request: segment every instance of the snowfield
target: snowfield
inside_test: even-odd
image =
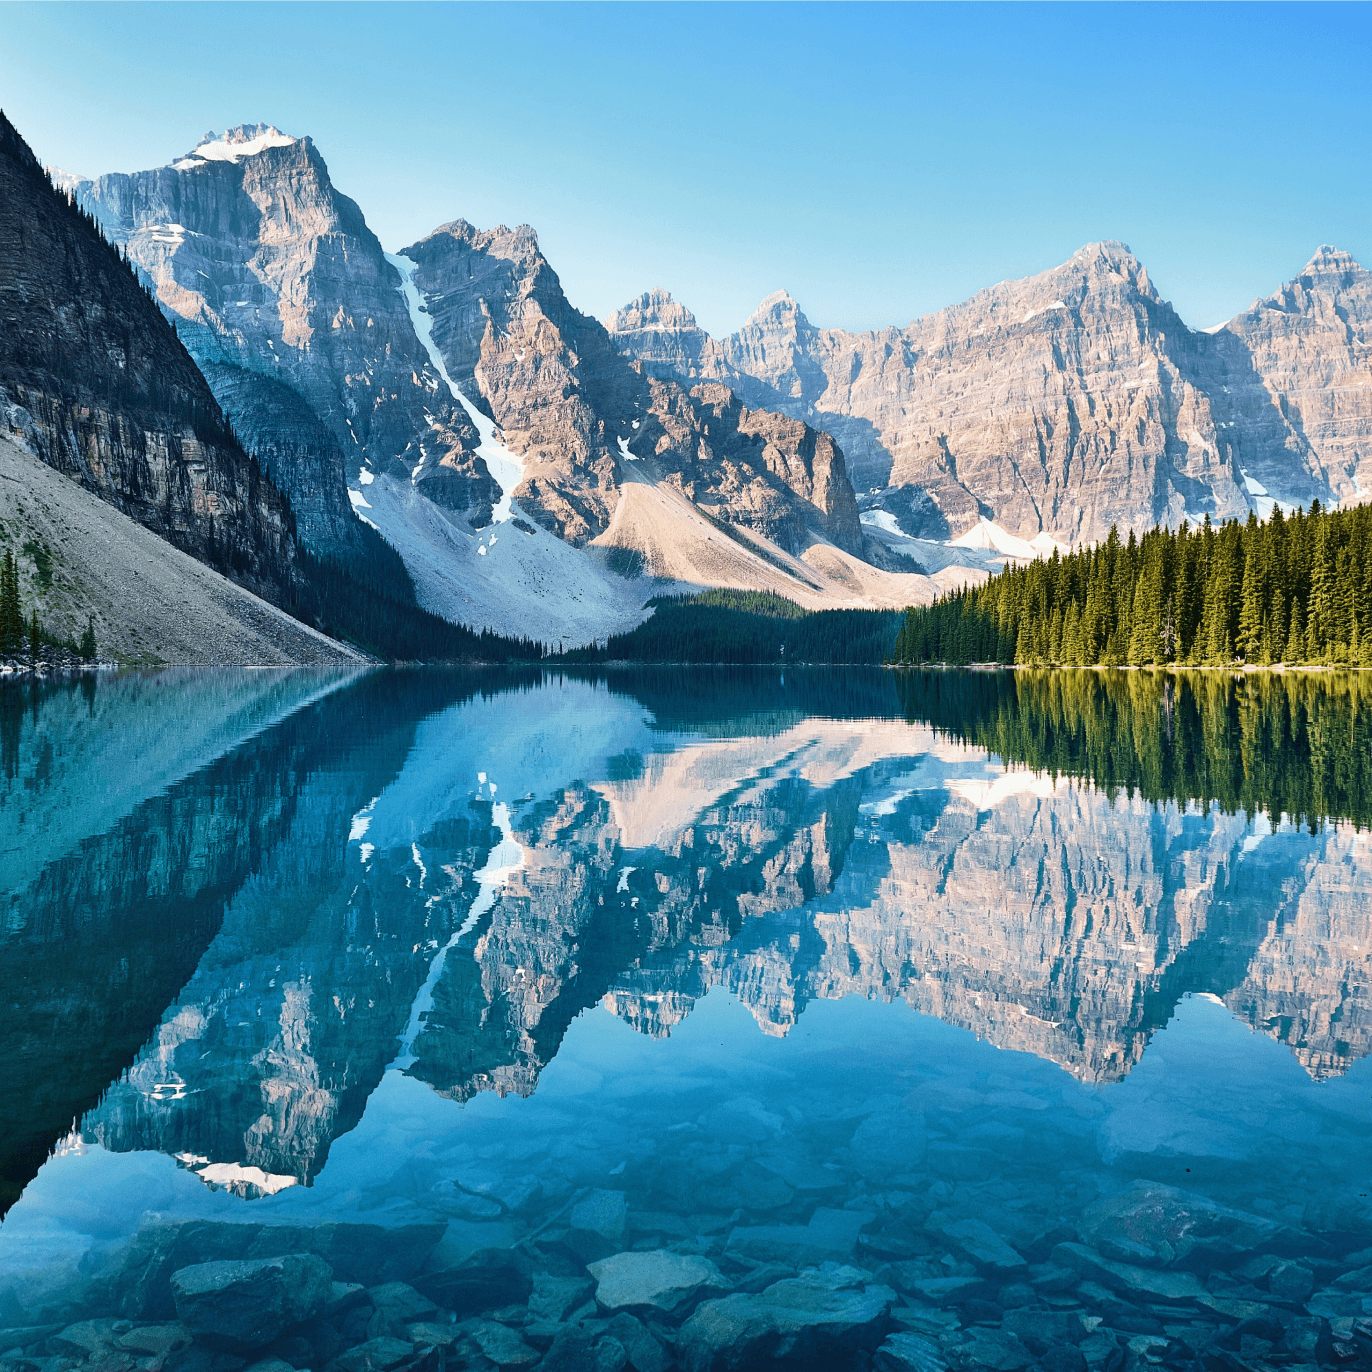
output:
[[[463,518],[432,503],[408,482],[380,474],[367,487],[367,518],[401,554],[414,582],[420,605],[454,622],[571,648],[635,627],[648,616],[642,605],[653,594],[676,587],[658,587],[646,578],[625,579],[612,572],[601,557],[571,546],[534,524],[531,535],[509,523],[474,532]]]
[[[494,506],[493,517],[497,524],[509,520],[512,514],[511,497],[523,478],[523,460],[497,439],[494,423],[469,401],[449,375],[443,358],[432,337],[433,320],[413,279],[416,263],[400,255],[385,254],[387,260],[399,272],[402,284],[400,288],[418,338],[425,348],[434,367],[476,428],[481,440],[477,450],[502,492],[501,500]]]
[[[190,170],[209,161],[237,162],[272,147],[290,146],[300,141],[268,125],[242,126],[226,131],[221,137],[210,133],[186,156],[171,164],[172,168],[179,171]]]
[[[1061,554],[1068,551],[1068,547],[1052,538],[1046,531],[1042,531],[1032,540],[1025,540],[1010,533],[996,523],[983,517],[976,526],[950,542],[950,546],[998,551],[1012,558],[1027,560],[1050,556],[1055,549]]]

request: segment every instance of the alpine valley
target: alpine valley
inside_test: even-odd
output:
[[[1132,529],[1270,513],[1273,507],[1361,502],[1372,480],[1372,276],[1347,254],[1322,246],[1296,279],[1226,324],[1200,332],[1182,322],[1123,243],[1088,244],[1063,265],[899,327],[856,333],[813,326],[787,293],[770,295],[738,333],[716,340],[666,290],[649,290],[601,323],[574,308],[530,227],[479,229],[458,218],[394,253],[386,252],[311,140],[258,123],[211,135],[164,167],[87,179],[53,171],[28,193],[87,217],[115,247],[102,270],[54,287],[64,244],[7,211],[0,299],[23,302],[29,334],[0,350],[6,438],[123,514],[252,595],[290,608],[293,563],[327,567],[392,600],[468,628],[567,648],[627,631],[650,615],[652,597],[717,588],[770,592],[807,609],[899,609],[984,578],[1002,565]],[[39,366],[43,334],[64,338],[74,319],[117,321],[121,299],[147,312],[123,257],[171,325],[152,342],[87,340],[86,390],[103,388],[101,405],[50,380],[78,361],[66,340]],[[142,368],[162,378],[180,427],[139,419],[123,379]],[[3,154],[32,181],[38,164],[7,123]],[[259,660],[242,644],[224,650],[232,660]]]

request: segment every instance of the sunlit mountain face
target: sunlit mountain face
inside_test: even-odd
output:
[[[34,1351],[76,1318],[183,1323],[206,1346],[251,1346],[196,1322],[177,1273],[210,1261],[311,1253],[341,1282],[409,1281],[471,1366],[638,1338],[606,1323],[624,1313],[669,1367],[754,1366],[747,1358],[893,1358],[910,1336],[949,1366],[1029,1367],[1068,1347],[1094,1369],[1116,1354],[1185,1366],[1221,1347],[1248,1366],[1357,1358],[1372,1214],[1365,1192],[1372,1036],[1372,765],[1363,677],[1072,672],[758,673],[671,670],[592,676],[440,672],[154,674],[0,694],[0,851],[5,852],[0,1009],[4,1053],[0,1318]],[[384,1334],[421,1357],[425,1339],[373,1293],[374,1326],[317,1305],[251,1349],[299,1336],[300,1366],[321,1366]],[[746,1342],[787,1281],[868,1312],[850,1328]],[[638,1299],[667,1266],[686,1294]],[[472,1270],[515,1274],[473,1294]],[[576,1282],[574,1306],[539,1296]],[[621,1267],[641,1284],[619,1301]]]

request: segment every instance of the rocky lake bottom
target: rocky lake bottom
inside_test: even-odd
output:
[[[22,690],[2,699],[0,1051],[12,1070],[0,1093],[0,1372],[396,1372],[400,1369],[917,1369],[921,1372],[1253,1372],[1372,1364],[1371,1078],[1372,849],[1359,812],[1365,763],[1355,686],[1148,681],[1144,674],[1004,674],[676,674],[615,677],[165,672]]]

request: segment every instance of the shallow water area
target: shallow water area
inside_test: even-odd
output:
[[[1123,673],[653,672],[600,676],[389,671],[366,673],[148,673],[0,697],[0,850],[7,854],[0,1036],[11,1075],[0,1092],[0,1364],[27,1371],[229,1372],[266,1363],[352,1372],[409,1367],[778,1367],[1088,1369],[1359,1366],[1372,1348],[1372,1206],[1369,1190],[1372,880],[1362,678],[1250,680]]]

